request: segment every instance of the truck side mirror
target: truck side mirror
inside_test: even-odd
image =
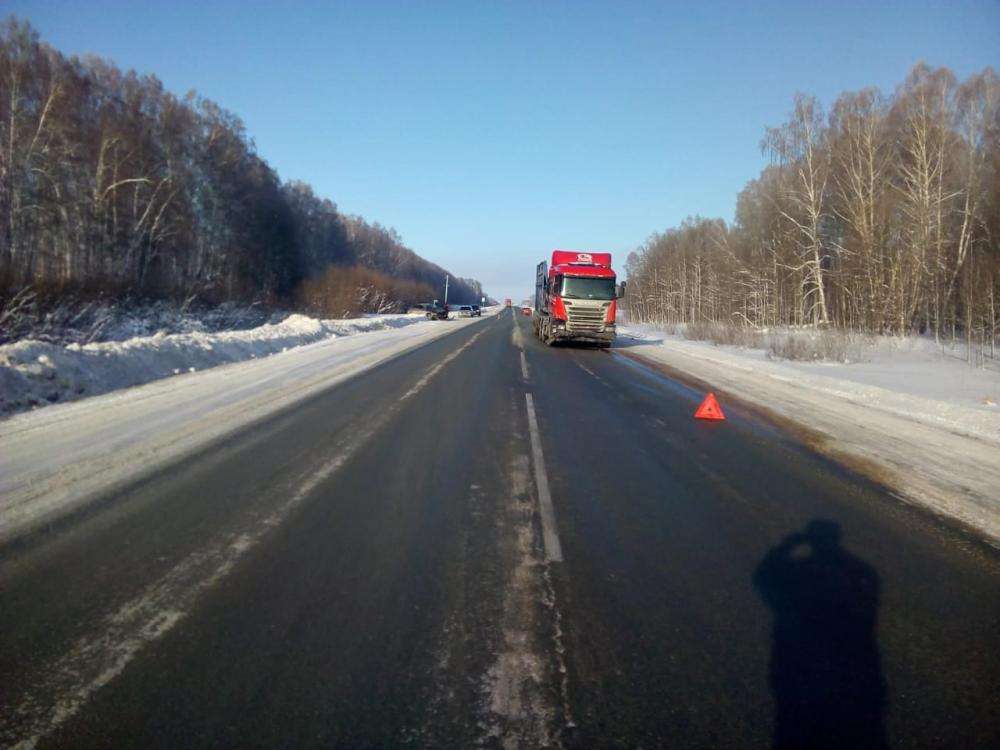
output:
[[[622,281],[618,287],[617,294],[617,298],[620,299],[625,297],[626,287],[626,282]]]

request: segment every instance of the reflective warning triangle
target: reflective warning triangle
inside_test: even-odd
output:
[[[709,393],[694,414],[695,418],[707,420],[725,420],[725,416],[713,393]]]

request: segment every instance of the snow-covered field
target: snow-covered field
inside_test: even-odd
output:
[[[243,330],[216,332],[196,331],[135,337],[120,341],[63,345],[28,339],[0,347],[0,415],[101,394],[184,373],[202,370],[223,364],[265,357],[316,341],[427,322],[421,315],[383,315],[341,320],[320,320],[293,313],[280,322]]]
[[[823,440],[825,450],[841,458],[861,460],[860,466],[875,464],[879,476],[908,499],[979,529],[1000,542],[1000,371],[970,367],[958,353],[920,338],[879,340],[852,347],[852,363],[798,362],[770,359],[765,351],[688,340],[644,325],[621,326],[624,350],[665,364],[704,382],[708,386],[758,404],[814,430]]]
[[[215,334],[205,360],[182,360],[219,363],[226,355],[247,360],[156,379],[143,385],[17,414],[0,422],[0,541],[11,538],[85,503],[96,494],[139,477],[234,430],[355,375],[405,351],[465,327],[490,320],[488,312],[482,317],[439,322],[412,316],[384,316],[355,321],[354,333],[368,326],[369,332],[351,336],[333,335],[344,322],[292,320],[286,328],[265,326],[274,336],[257,329],[257,344],[248,343],[243,335]],[[186,356],[200,351],[198,342],[191,343],[161,356]],[[156,360],[154,344],[138,344],[138,362],[146,356]],[[126,370],[129,347],[123,344],[112,349]],[[164,373],[164,365],[150,371]]]

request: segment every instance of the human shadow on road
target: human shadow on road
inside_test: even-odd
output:
[[[883,724],[885,689],[876,639],[876,626],[880,583],[878,573],[864,561],[846,551],[840,544],[841,528],[832,521],[812,520],[803,531],[789,535],[766,554],[754,573],[754,585],[774,615],[770,681],[776,704],[773,748],[886,748]]]

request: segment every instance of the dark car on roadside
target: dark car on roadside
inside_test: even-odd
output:
[[[435,300],[431,303],[429,303],[426,309],[426,318],[431,319],[444,320],[448,319],[449,308],[447,304],[442,304],[437,300]]]

